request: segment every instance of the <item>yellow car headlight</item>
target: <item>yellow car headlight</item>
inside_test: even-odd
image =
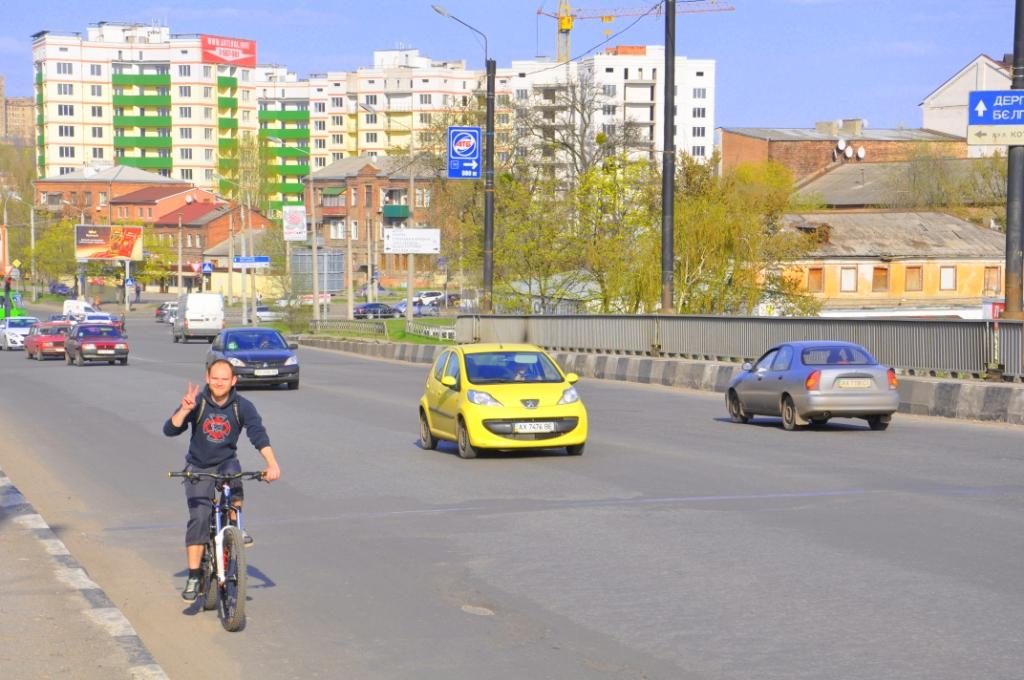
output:
[[[560,404],[571,404],[579,401],[580,397],[574,386],[564,391],[561,397],[557,403]]]
[[[487,392],[475,390],[467,390],[467,398],[470,403],[481,406],[502,406],[501,402],[495,399]]]

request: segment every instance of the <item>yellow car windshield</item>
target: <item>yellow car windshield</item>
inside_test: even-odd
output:
[[[563,378],[554,363],[544,353],[532,352],[498,351],[500,352],[473,353],[465,355],[466,367],[469,382],[476,384],[489,384],[527,382],[562,382]]]

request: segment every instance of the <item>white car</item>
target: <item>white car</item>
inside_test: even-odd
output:
[[[272,310],[267,305],[258,305],[255,312],[256,317],[259,322],[276,321],[283,319],[284,315],[280,312]]]
[[[444,297],[444,293],[440,291],[422,291],[413,299],[423,305],[430,305],[439,303]]]
[[[39,323],[39,319],[32,317],[13,317],[0,320],[0,347],[5,351],[19,349],[23,349],[24,345],[24,339],[28,334],[32,326]]]

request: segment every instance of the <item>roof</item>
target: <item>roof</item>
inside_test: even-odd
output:
[[[137,204],[148,203],[155,204],[165,198],[189,191],[191,187],[187,185],[171,185],[167,186],[158,186],[148,187],[134,191],[112,199],[111,204]]]
[[[809,232],[819,230],[824,239],[804,259],[859,258],[928,259],[956,258],[961,259],[1002,259],[1005,255],[1005,235],[998,231],[987,229],[953,216],[936,212],[891,211],[869,211],[865,212],[831,212],[792,214],[785,215],[783,219],[786,229]]]
[[[171,185],[172,184],[190,188],[190,183],[185,182],[129,166],[88,166],[63,175],[53,176],[38,179],[37,182],[105,182],[146,183]]]
[[[153,222],[154,226],[177,226],[179,217],[183,226],[202,226],[222,215],[226,214],[231,209],[225,204],[221,204],[198,202],[192,202],[157,218]]]
[[[898,205],[895,189],[896,179],[911,167],[912,161],[870,163],[858,162],[848,162],[838,165],[819,176],[804,183],[796,193],[798,197],[823,200],[824,205],[831,207],[878,207]],[[991,158],[973,158],[969,159],[943,159],[934,162],[941,163],[948,177],[966,181],[974,175],[979,185],[985,182],[984,170],[993,162]]]
[[[963,137],[925,129],[865,129],[859,134],[853,134],[839,130],[837,133],[823,132],[813,128],[730,128],[722,127],[721,131],[769,141],[826,141],[833,142],[843,139],[847,141],[863,140],[880,141],[946,142],[953,141],[963,141]]]
[[[243,239],[245,239],[245,251],[250,251],[250,242],[248,232],[236,232],[230,240],[226,238],[216,244],[211,246],[203,251],[203,255],[209,257],[227,257],[231,252],[229,245],[229,240],[233,245],[233,255],[241,255],[243,251]],[[260,240],[267,234],[265,229],[254,226],[252,237],[254,245],[258,248]]]
[[[334,162],[312,174],[313,179],[318,182],[329,181],[339,181],[354,178],[368,166],[372,167],[376,176],[382,178],[390,178],[396,180],[409,180],[412,163],[409,158],[400,156],[381,156],[373,157],[364,155],[344,158]],[[416,160],[416,167],[415,178],[426,180],[435,179],[441,177],[441,171],[422,158]]]

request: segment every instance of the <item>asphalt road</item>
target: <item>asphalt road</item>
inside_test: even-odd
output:
[[[164,438],[160,430],[190,381],[201,381],[206,344],[173,345],[166,326],[134,318],[128,327],[133,351],[127,367],[26,361],[21,353],[0,354],[3,395],[1,465],[130,621],[170,677],[433,679],[608,678],[895,679],[1019,678],[1024,664],[1024,456],[1019,428],[897,415],[887,433],[870,432],[860,420],[790,434],[768,419],[744,426],[728,423],[720,395],[584,379],[579,386],[591,414],[592,432],[586,454],[494,455],[466,462],[449,445],[432,452],[417,447],[415,408],[427,367],[303,348],[301,390],[247,390],[264,417],[284,473],[281,482],[247,485],[247,525],[257,542],[249,551],[249,626],[239,634],[225,633],[211,613],[196,612],[182,602],[184,507],[181,488],[164,474],[181,467],[186,440]],[[256,468],[261,458],[245,444],[242,466]]]

